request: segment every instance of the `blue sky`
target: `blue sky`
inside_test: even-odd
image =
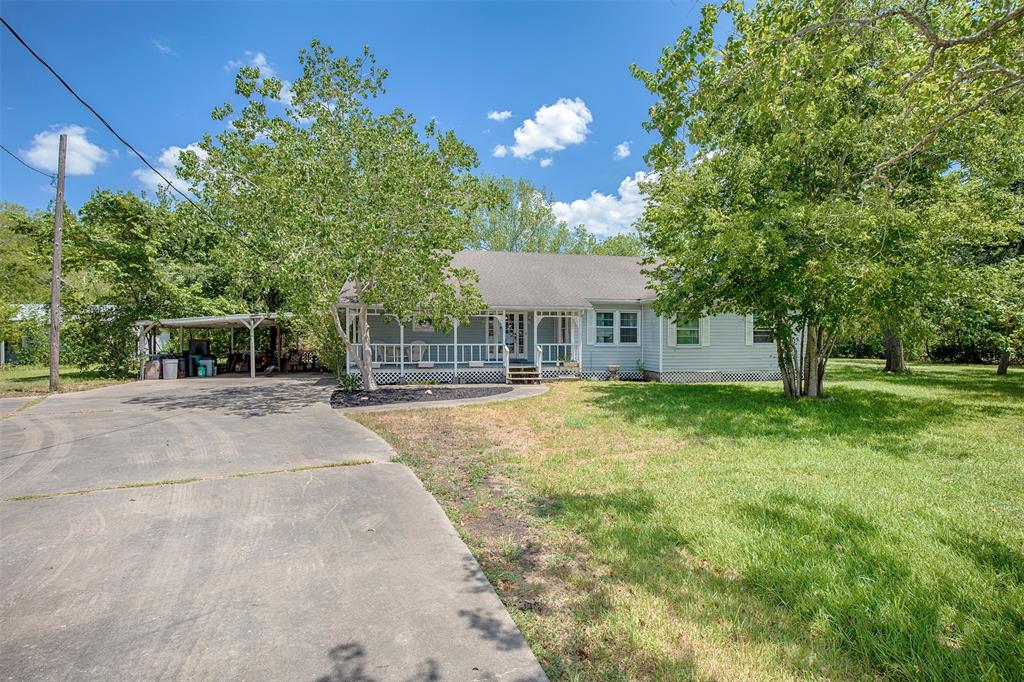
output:
[[[551,190],[559,216],[607,235],[627,228],[643,205],[633,181],[646,169],[642,156],[653,140],[641,127],[653,98],[628,73],[630,63],[653,67],[660,50],[700,16],[695,0],[672,3],[149,3],[3,3],[2,16],[131,142],[157,164],[172,166],[177,150],[218,129],[210,117],[211,108],[231,99],[235,64],[259,63],[285,80],[297,76],[297,52],[315,38],[353,56],[367,43],[390,74],[381,107],[404,107],[424,122],[433,117],[478,149],[481,172],[525,177]],[[55,138],[61,128],[71,132],[73,174],[68,177],[67,203],[76,210],[96,187],[145,190],[153,180],[127,151],[5,31],[0,39],[0,142],[34,165],[55,165]],[[48,181],[4,154],[0,155],[0,198],[35,208],[45,207],[54,195]]]

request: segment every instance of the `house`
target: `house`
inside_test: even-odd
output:
[[[415,382],[471,383],[508,381],[517,377],[555,378],[570,377],[605,379],[617,373],[620,378],[689,383],[695,382],[780,379],[774,342],[768,329],[758,329],[752,316],[715,315],[692,321],[659,316],[651,306],[654,298],[637,257],[480,251],[462,251],[454,255],[453,266],[472,268],[479,276],[478,287],[488,308],[446,334],[434,328],[430,320],[415,319],[404,325],[381,309],[370,309],[372,368],[380,384]],[[358,338],[355,303],[343,294],[340,303],[351,338]],[[358,375],[353,357],[345,360],[349,373]]]

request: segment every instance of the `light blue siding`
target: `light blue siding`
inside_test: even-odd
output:
[[[730,314],[711,317],[710,325],[710,344],[705,346],[671,346],[670,340],[675,331],[674,324],[666,318],[664,326],[663,372],[688,371],[700,371],[777,370],[777,357],[774,343],[746,345],[746,321],[744,316]]]
[[[650,330],[645,324],[642,306],[635,304],[595,304],[594,308],[595,312],[632,312],[638,315],[638,344],[591,344],[590,326],[594,321],[594,314],[585,315],[583,323],[584,345],[581,366],[583,370],[594,371],[606,370],[609,365],[619,365],[622,370],[636,370],[641,360],[644,348],[643,341]]]

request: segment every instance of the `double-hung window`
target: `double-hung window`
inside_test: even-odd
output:
[[[700,324],[699,320],[694,320],[690,321],[678,320],[676,326],[676,345],[700,345],[701,341],[700,336]]]
[[[595,340],[597,344],[615,344],[615,312],[597,312],[595,319]]]
[[[752,331],[753,343],[774,343],[774,337],[772,328],[766,324],[762,317],[758,315],[753,315]]]
[[[619,317],[619,343],[624,344],[634,344],[638,342],[638,315],[634,312],[620,312]]]

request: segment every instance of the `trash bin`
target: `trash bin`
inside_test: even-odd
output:
[[[165,358],[161,361],[163,372],[162,379],[177,379],[178,371],[178,358]]]
[[[210,377],[214,376],[215,372],[214,367],[214,360],[211,358],[204,358],[199,361],[199,366],[203,370],[200,376]]]

